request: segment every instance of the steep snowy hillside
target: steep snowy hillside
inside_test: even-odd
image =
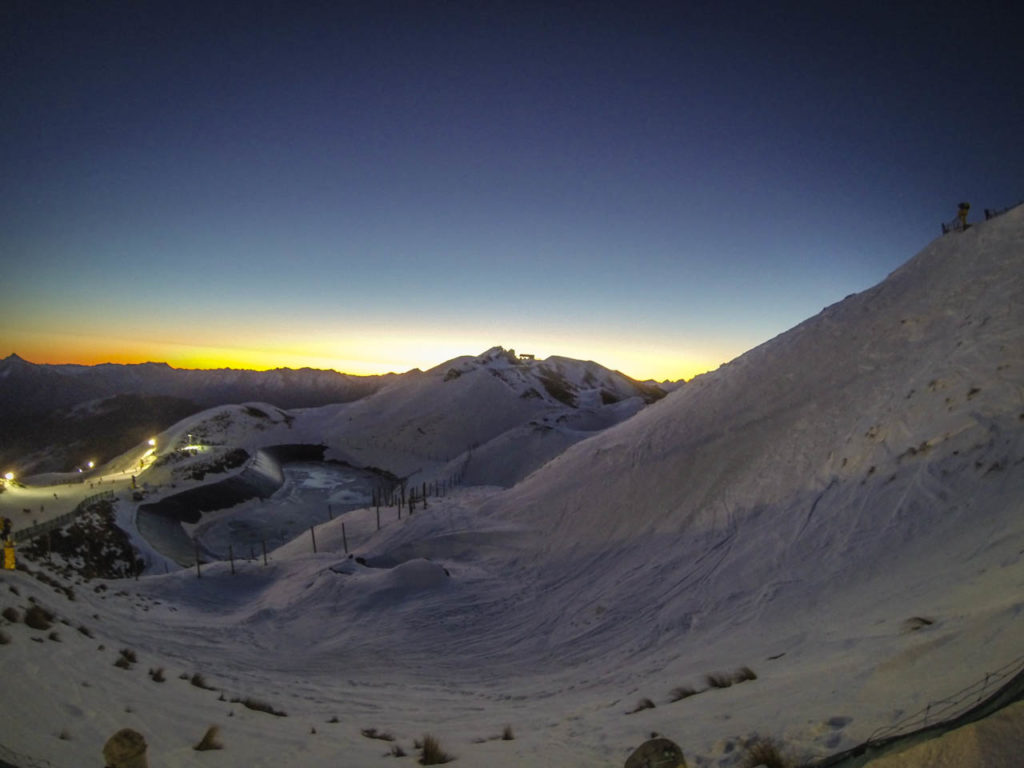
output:
[[[971,482],[995,481],[1021,457],[1013,451],[1024,424],[1024,239],[1021,234],[1024,206],[955,237],[940,238],[874,289],[852,296],[710,374],[704,375],[621,427],[576,447],[507,498],[542,492],[545,500],[537,515],[578,543],[581,518],[590,540],[625,538],[649,531],[708,530],[738,512],[822,495],[815,513],[827,518],[832,500],[848,487],[860,494],[918,488],[924,481],[968,474]]]
[[[654,644],[659,633],[714,619],[716,611],[742,601],[753,616],[786,597],[789,583],[801,583],[800,600],[812,584],[818,600],[859,580],[878,578],[928,559],[938,572],[927,577],[936,597],[973,573],[971,558],[1005,538],[1019,540],[1024,500],[1024,206],[955,237],[940,238],[877,287],[847,299],[713,373],[701,377],[630,420],[566,451],[521,485],[490,502],[486,515],[538,531],[545,545],[531,566],[549,574],[560,602],[576,590],[594,602],[618,599],[623,610],[608,621],[647,620],[636,633]],[[605,557],[608,576],[598,579],[581,564]],[[624,570],[634,583],[621,585]]]

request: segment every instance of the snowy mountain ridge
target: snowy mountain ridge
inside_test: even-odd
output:
[[[327,457],[358,467],[373,466],[414,482],[428,482],[460,471],[466,484],[510,486],[573,443],[628,418],[665,394],[657,385],[637,382],[594,363],[554,357],[543,361],[521,360],[511,351],[497,346],[479,355],[456,358],[426,371],[412,371],[396,378],[376,392],[355,402],[287,411],[259,402],[213,408],[182,421],[160,436],[161,451],[182,446],[188,432],[199,436],[222,452],[241,447],[252,453],[262,447],[283,443],[307,443],[327,446]],[[170,478],[154,472],[153,482],[170,482]],[[179,473],[187,469],[189,461],[175,464]]]

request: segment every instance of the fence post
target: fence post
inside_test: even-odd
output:
[[[333,515],[332,508],[331,504],[328,504],[328,508],[329,520],[333,520]]]
[[[315,535],[315,531],[314,526],[310,525],[310,530],[312,539],[313,551],[315,555],[317,552],[317,547]]]
[[[229,554],[230,566],[232,575],[236,574],[235,573],[234,561],[233,552],[233,545],[229,543]]]
[[[197,574],[197,578],[201,578],[200,562],[200,558],[198,541],[194,539],[195,553],[195,558]]]
[[[342,522],[343,545],[345,553],[348,554],[348,547],[345,526],[344,522]]]
[[[267,564],[267,556],[266,545],[265,540],[261,540],[263,556],[264,565],[266,566]]]
[[[380,513],[379,506],[376,511],[376,528],[379,532],[380,528]]]

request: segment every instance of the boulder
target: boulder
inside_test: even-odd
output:
[[[143,735],[134,730],[126,728],[115,733],[106,743],[103,749],[103,753],[106,768],[148,768],[148,761],[146,755],[147,745]]]
[[[635,750],[626,761],[624,768],[687,768],[683,753],[680,747],[669,739],[658,737],[646,741]]]

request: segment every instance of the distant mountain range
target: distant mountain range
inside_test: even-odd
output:
[[[0,406],[0,425],[11,411],[48,411],[78,404],[86,401],[126,394],[170,397],[186,399],[204,407],[221,404],[256,400],[268,402],[283,408],[307,407],[354,400],[372,392],[397,375],[361,376],[339,373],[333,370],[299,369],[281,369],[258,371],[229,369],[199,370],[176,369],[165,363],[78,365],[50,365],[29,363],[14,353],[0,361],[0,393],[5,401]]]
[[[22,474],[70,470],[88,458],[101,462],[192,414],[213,406],[251,402],[269,403],[282,409],[310,408],[358,401],[400,381],[428,375],[417,369],[403,374],[359,376],[309,368],[260,371],[227,369],[205,370],[176,369],[164,363],[81,365],[33,364],[14,354],[0,361],[0,467]],[[545,362],[518,358],[514,352],[495,347],[477,358],[461,357],[432,369],[450,381],[474,370],[473,360],[502,362],[492,374],[516,380],[516,396],[554,402],[572,410],[596,400],[608,404],[636,396],[648,403],[663,396],[666,391],[656,384],[638,382],[596,364],[555,357]]]
[[[284,408],[300,408],[355,400],[374,392],[397,375],[359,376],[314,369],[257,371],[225,369],[211,370],[182,370],[163,363],[82,365],[37,365],[13,354],[0,361],[0,467],[19,474],[67,470],[92,457],[99,461],[130,447],[193,413],[215,405],[252,401],[269,402]]]

